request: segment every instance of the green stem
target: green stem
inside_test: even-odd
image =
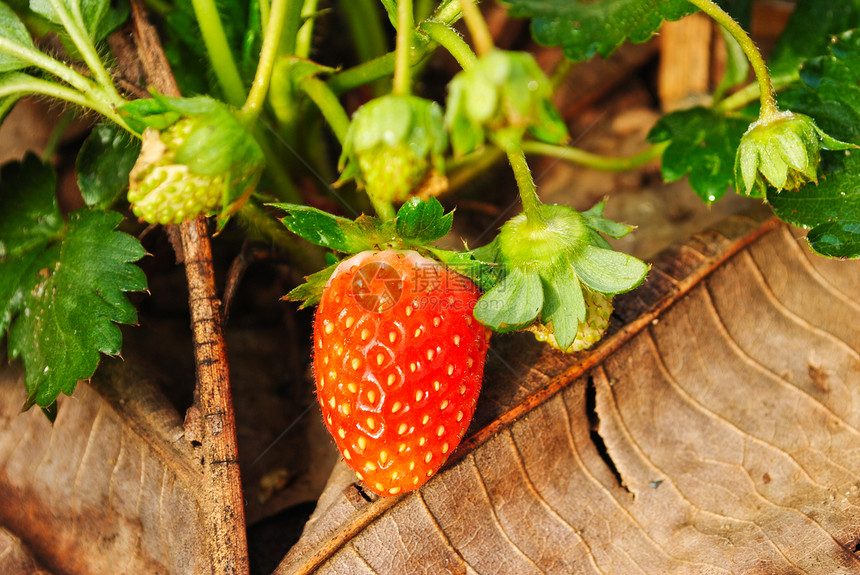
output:
[[[90,80],[67,66],[39,51],[27,48],[27,47],[0,36],[0,53],[4,53],[27,62],[32,65],[52,74],[82,92],[89,93],[100,89]]]
[[[0,98],[18,94],[38,94],[65,101],[94,111],[106,117],[128,131],[127,126],[121,117],[117,114],[112,105],[99,98],[93,98],[77,90],[48,81],[43,80],[21,73],[12,73],[4,78],[0,86]]]
[[[692,4],[696,6],[724,28],[738,43],[750,62],[756,76],[760,89],[760,99],[761,107],[760,118],[764,119],[773,116],[779,112],[776,102],[773,85],[765,62],[756,46],[744,29],[727,13],[712,0],[687,0]]]
[[[224,29],[214,0],[192,0],[192,4],[209,58],[212,67],[219,84],[223,90],[228,103],[235,106],[241,105],[245,99],[245,88],[232,52],[228,43]]]
[[[396,213],[392,204],[393,203],[377,198],[370,194],[367,194],[379,219],[383,221],[389,221],[395,219]]]
[[[69,13],[65,2],[61,0],[50,0],[51,5],[69,36],[97,81],[107,92],[116,92],[112,79],[100,59],[85,27],[80,10],[80,2],[70,2],[73,13]],[[120,98],[117,92],[116,97]]]
[[[278,54],[279,46],[290,1],[295,2],[299,0],[274,0],[271,7],[268,23],[265,29],[263,42],[257,68],[252,86],[241,112],[242,116],[251,124],[255,121],[263,109],[270,84],[271,77]]]
[[[393,85],[393,93],[399,95],[406,95],[410,94],[411,78],[411,65],[410,58],[411,44],[414,28],[414,16],[412,0],[399,0],[397,4],[398,12],[398,26],[396,39],[395,62]]]
[[[296,39],[296,47],[295,54],[300,57],[305,58],[309,58],[313,36],[313,29],[316,19],[314,15],[317,10],[318,0],[305,0],[300,15],[301,19],[305,22],[299,28]]]
[[[637,154],[626,157],[608,157],[595,154],[576,148],[553,145],[535,141],[527,141],[522,144],[523,151],[527,154],[535,154],[553,157],[598,170],[609,172],[625,172],[640,167],[661,156],[669,142],[656,144]]]
[[[464,19],[471,35],[475,50],[480,55],[484,55],[490,52],[494,49],[494,42],[488,26],[479,9],[473,0],[460,0],[460,5]]]
[[[261,27],[264,31],[268,27],[268,23],[270,11],[270,4],[269,0],[259,0],[260,19]]]
[[[477,58],[475,54],[459,33],[449,26],[437,21],[425,21],[419,26],[419,30],[427,34],[430,39],[445,48],[456,60],[465,71],[473,66]]]
[[[337,97],[326,83],[313,76],[307,76],[301,81],[300,85],[303,90],[318,107],[337,138],[341,144],[344,142],[350,123],[350,119]]]
[[[395,52],[389,52],[387,54],[332,75],[328,82],[330,87],[337,95],[370,83],[377,80],[390,76],[394,70]]]
[[[526,160],[525,154],[520,146],[509,145],[504,147],[505,152],[511,165],[519,191],[520,197],[524,212],[528,221],[537,226],[545,221],[540,211],[540,207],[541,203],[537,194],[536,186],[532,177],[531,171]]]
[[[761,95],[761,90],[760,85],[756,82],[748,85],[734,93],[726,97],[714,106],[714,110],[720,112],[726,112],[736,110],[743,107],[752,102],[759,99]],[[799,77],[798,71],[791,73],[772,77],[771,80],[775,90],[777,91],[797,81]]]
[[[394,70],[395,58],[395,52],[389,53],[333,75],[328,82],[329,86],[337,95],[382,78],[390,76]],[[450,26],[460,19],[459,0],[444,0],[437,9],[432,18],[433,21]],[[425,58],[437,45],[433,42],[425,41],[421,43],[423,36],[419,35],[413,38],[418,42],[412,46],[410,63],[414,66]]]

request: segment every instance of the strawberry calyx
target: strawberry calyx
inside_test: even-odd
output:
[[[616,238],[625,236],[633,228],[603,218],[603,202],[582,213],[568,207],[557,205],[540,205],[541,219],[528,219],[523,213],[506,222],[493,242],[475,251],[474,256],[479,260],[495,262],[502,266],[502,278],[478,300],[474,316],[484,325],[498,332],[506,332],[529,329],[540,339],[563,351],[577,351],[591,346],[607,327],[612,295],[631,290],[642,283],[650,267],[640,260],[611,248],[601,234]]]
[[[456,252],[433,247],[432,243],[446,235],[451,229],[453,221],[453,212],[445,212],[443,206],[434,197],[424,200],[414,197],[402,205],[393,219],[384,221],[374,216],[362,215],[353,220],[333,215],[313,207],[293,204],[275,203],[269,204],[288,213],[280,220],[291,232],[314,244],[345,254],[355,254],[367,251],[398,250],[413,250],[425,257],[433,258],[472,280],[483,290],[494,284],[496,279],[495,271],[496,265],[478,260],[468,251]],[[303,302],[301,307],[312,306],[319,302],[321,292],[337,266],[337,261],[326,268],[308,276],[305,283],[297,287],[285,296],[286,299]]]

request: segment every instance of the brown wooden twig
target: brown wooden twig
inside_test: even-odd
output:
[[[245,518],[239,465],[235,416],[232,400],[227,353],[222,324],[221,305],[215,285],[211,246],[206,219],[202,216],[179,225],[181,259],[184,263],[189,291],[189,301],[197,377],[195,396],[197,409],[202,425],[201,446],[205,491],[201,499],[211,532],[209,542],[213,573],[246,575],[249,571]],[[138,52],[149,82],[160,92],[169,96],[181,96],[155,30],[148,22],[141,0],[132,0],[131,5]]]

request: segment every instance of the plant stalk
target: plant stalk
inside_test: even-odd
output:
[[[410,59],[411,43],[414,27],[414,17],[412,0],[399,0],[397,4],[398,12],[398,27],[396,39],[395,62],[393,85],[393,93],[399,95],[409,95],[411,85],[411,64]]]
[[[29,63],[53,75],[85,94],[103,91],[89,79],[55,59],[39,51],[30,49],[22,45],[0,36],[0,53],[4,53]],[[120,105],[125,102],[117,96],[118,100],[112,102]]]
[[[637,154],[626,157],[608,157],[588,152],[578,148],[559,146],[536,141],[526,141],[521,144],[525,154],[535,154],[553,157],[594,169],[607,172],[625,172],[640,167],[661,156],[669,142],[656,144]]]
[[[447,50],[455,59],[463,70],[468,70],[473,66],[477,58],[475,54],[459,33],[449,26],[437,21],[425,21],[419,26],[419,30],[427,34],[429,38]]]
[[[301,88],[317,106],[340,143],[344,142],[350,123],[350,119],[337,97],[326,83],[313,76],[308,76],[300,82]]]
[[[219,15],[214,0],[191,0],[192,4],[209,58],[212,68],[228,102],[234,106],[241,106],[245,98],[245,88],[242,80]]]
[[[50,0],[50,4],[60,19],[63,26],[97,81],[106,92],[114,92],[118,98],[112,79],[100,59],[85,27],[80,10],[80,2],[70,2],[73,13],[68,12],[66,3],[61,0]]]
[[[706,14],[720,25],[736,40],[751,64],[760,88],[760,98],[761,107],[760,118],[765,119],[771,117],[779,112],[776,102],[773,84],[765,62],[758,49],[744,29],[726,12],[712,0],[687,0],[692,4],[699,8]]]
[[[241,112],[242,116],[250,123],[255,122],[262,110],[267,96],[273,70],[278,54],[279,47],[289,3],[300,0],[273,0],[265,32],[259,60],[252,86]]]
[[[0,97],[4,97],[17,94],[38,94],[65,101],[78,106],[92,110],[104,116],[123,128],[130,131],[127,125],[111,105],[100,99],[91,97],[72,88],[37,78],[21,73],[7,78],[0,85]],[[130,132],[137,137],[138,133]]]
[[[541,225],[545,220],[540,210],[541,203],[539,199],[534,181],[524,153],[522,147],[518,146],[506,146],[505,151],[512,168],[518,188],[523,209],[527,219],[533,225]]]

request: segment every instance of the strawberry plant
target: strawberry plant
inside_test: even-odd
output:
[[[527,50],[500,50],[478,6],[470,0],[345,2],[326,7],[314,0],[261,2],[215,1],[0,0],[0,120],[24,97],[45,99],[86,122],[88,137],[74,149],[76,208],[59,207],[57,169],[50,160],[57,146],[0,168],[0,330],[10,360],[24,364],[27,409],[38,405],[50,419],[57,415],[57,399],[94,375],[102,356],[122,354],[121,324],[136,324],[138,293],[148,291],[143,237],[161,227],[171,239],[188,276],[200,408],[211,427],[204,429],[205,466],[224,491],[224,540],[215,543],[243,556],[242,510],[221,306],[215,287],[210,238],[232,251],[243,241],[266,244],[304,277],[284,298],[315,309],[312,364],[321,414],[341,454],[371,492],[392,497],[421,487],[445,462],[466,433],[482,384],[483,365],[492,339],[525,330],[563,353],[577,353],[596,345],[610,325],[614,296],[636,289],[648,276],[648,264],[613,247],[637,222],[618,223],[604,216],[605,201],[585,210],[543,202],[528,159],[542,156],[609,170],[630,169],[657,158],[665,182],[687,178],[694,193],[710,205],[731,190],[762,200],[779,219],[807,230],[808,246],[825,258],[860,258],[859,160],[860,128],[860,2],[801,0],[767,63],[746,32],[750,2],[722,0],[504,0],[509,16],[529,20],[534,41],[563,51],[561,63],[547,72]],[[605,158],[577,150],[552,96],[571,63],[610,55],[625,42],[644,43],[664,25],[701,11],[723,27],[730,48],[725,76],[706,104],[663,115],[647,135],[652,147],[634,158]],[[522,212],[461,239],[452,230],[463,181],[504,156],[513,173]],[[461,69],[435,91],[425,65],[433,54],[448,52]],[[226,482],[217,462],[226,462],[237,483]],[[61,121],[51,142],[58,143],[69,123]],[[350,34],[336,33],[346,21]]]

